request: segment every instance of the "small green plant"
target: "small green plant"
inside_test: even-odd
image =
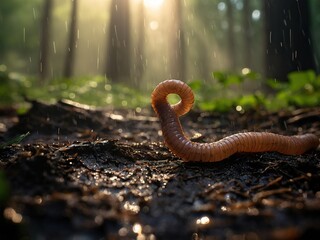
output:
[[[207,84],[200,80],[193,81],[188,83],[195,93],[196,97],[196,105],[200,110],[224,112],[234,108],[239,111],[250,109],[264,108],[271,111],[276,111],[283,108],[296,107],[308,107],[320,105],[320,76],[317,76],[314,71],[310,70],[311,71],[295,72],[288,73],[288,82],[279,82],[275,80],[267,80],[267,85],[270,86],[273,91],[272,93],[268,94],[259,90],[256,90],[252,92],[246,92],[245,83],[247,80],[251,80],[263,82],[259,75],[253,72],[248,71],[248,73],[239,75],[222,73],[223,72],[214,72],[213,77],[216,81],[213,83]]]
[[[68,99],[85,104],[96,106],[109,106],[121,108],[134,108],[144,106],[150,103],[150,96],[142,93],[139,91],[119,83],[113,83],[104,77],[103,76],[87,77],[80,77],[67,79],[63,78],[52,79],[48,84],[39,84],[38,79],[32,78],[27,78],[18,74],[8,72],[6,66],[0,64],[0,106],[8,105],[17,103],[22,107],[18,109],[18,113],[24,113],[26,110],[23,104],[25,98],[39,100],[52,103],[62,99]]]
[[[9,105],[15,102],[21,102],[23,99],[24,94],[25,96],[25,90],[28,85],[28,81],[25,77],[21,75],[16,73],[12,73],[8,71],[6,66],[4,65],[0,65],[0,105]]]
[[[298,72],[292,72],[288,74],[288,82],[279,82],[275,80],[268,80],[267,82],[270,87],[275,90],[274,96],[268,98],[267,104],[267,108],[276,110],[281,108],[292,107],[307,107],[316,106],[320,104],[320,74],[318,77],[313,70]]]
[[[212,79],[207,82],[200,80],[196,80],[189,82],[189,86],[193,89],[196,99],[195,103],[197,108],[204,111],[211,111],[226,112],[233,108],[240,112],[249,109],[256,109],[263,108],[275,111],[283,108],[313,106],[320,105],[320,76],[317,76],[314,71],[297,72],[293,72],[288,75],[288,82],[279,82],[275,80],[265,80],[258,74],[246,68],[240,74],[236,74],[216,71],[212,73]],[[30,78],[14,73],[10,73],[4,65],[0,65],[0,105],[9,105],[15,103],[19,103],[22,107],[18,109],[18,113],[24,113],[27,106],[22,104],[25,98],[54,102],[61,99],[68,99],[88,105],[105,107],[128,108],[145,107],[150,104],[150,93],[143,93],[133,88],[117,83],[113,83],[103,76],[89,77],[80,77],[67,79],[63,78],[54,79],[48,84],[44,84],[40,85],[37,79]],[[272,93],[266,93],[259,89],[261,83],[265,83],[273,89]]]
[[[123,84],[116,83],[112,83],[107,79],[101,76],[98,76],[89,78],[89,77],[66,79],[62,78],[53,80],[48,86],[39,87],[35,86],[29,89],[28,90],[28,96],[33,99],[43,100],[45,101],[54,102],[60,99],[68,99],[85,104],[96,106],[103,106],[124,107],[133,108],[147,103],[147,100],[145,96],[137,90],[128,87]]]
[[[30,132],[27,132],[27,133],[16,136],[10,139],[3,143],[0,143],[0,149],[1,149],[12,144],[18,144],[29,135],[30,135]]]
[[[248,69],[242,74],[231,74],[220,72],[213,72],[212,76],[213,78],[213,82],[208,84],[200,80],[193,81],[188,84],[193,90],[195,94],[196,100],[196,107],[202,110],[209,111],[213,111],[224,112],[228,111],[232,108],[235,108],[240,111],[245,108],[255,108],[260,105],[263,98],[261,92],[250,93],[252,92],[246,93],[245,86],[244,88],[245,83],[252,81],[257,81],[260,77],[258,74],[251,71]]]

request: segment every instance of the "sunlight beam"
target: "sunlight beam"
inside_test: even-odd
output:
[[[144,0],[144,5],[145,7],[150,9],[152,10],[156,10],[158,9],[163,5],[164,1],[165,0]]]

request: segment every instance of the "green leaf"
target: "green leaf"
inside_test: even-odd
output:
[[[212,75],[213,79],[217,80],[218,82],[223,83],[226,81],[226,74],[225,74],[221,72],[215,71],[217,72],[213,72]]]
[[[228,75],[225,82],[225,86],[229,86],[233,84],[239,84],[243,82],[243,78],[239,75],[230,74],[232,75]]]
[[[257,97],[256,99],[255,95],[251,94],[252,95],[245,95],[240,98],[239,102],[238,102],[240,106],[253,107],[257,105]]]
[[[31,133],[27,132],[26,134],[22,134],[17,136],[13,138],[8,140],[7,142],[0,144],[0,149],[12,144],[17,144],[19,143],[24,139]]]
[[[261,76],[259,76],[261,75],[253,71],[249,71],[248,73],[242,75],[245,76],[246,79],[253,80],[259,80]]]
[[[203,81],[199,80],[195,80],[188,83],[188,84],[191,89],[195,91],[197,91],[201,89],[203,85]]]
[[[288,77],[290,85],[291,90],[296,91],[302,90],[306,84],[315,82],[316,76],[314,72],[315,71],[309,70],[311,71],[297,72],[292,72],[288,74]]]
[[[207,102],[203,102],[199,103],[199,106],[201,110],[206,111],[212,111],[216,109],[216,103],[213,101],[205,101]]]
[[[314,106],[318,104],[319,102],[319,96],[315,95],[308,95],[302,94],[300,95],[293,95],[292,98],[292,103],[293,101],[294,105],[301,106]]]
[[[274,79],[267,79],[267,85],[273,89],[276,90],[280,90],[288,88],[288,83],[280,82],[278,80]]]

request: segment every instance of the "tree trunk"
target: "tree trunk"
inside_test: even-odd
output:
[[[65,60],[64,71],[64,77],[69,78],[73,75],[74,64],[75,60],[75,51],[77,43],[77,16],[78,4],[78,0],[72,0],[72,5],[70,21],[69,38],[66,54]]]
[[[228,56],[230,64],[230,67],[229,67],[231,71],[234,71],[236,67],[236,57],[235,44],[234,25],[234,16],[233,5],[231,1],[232,0],[228,0],[226,1],[227,7],[227,12],[228,30]]]
[[[309,26],[309,0],[265,0],[265,23],[266,59],[265,73],[266,77],[286,81],[288,72],[302,70],[315,69],[315,65],[312,50]]]
[[[184,36],[184,32],[182,24],[182,7],[181,0],[172,0],[170,1],[172,8],[172,25],[171,23],[172,28],[172,32],[169,36],[169,48],[170,67],[171,65],[170,73],[172,78],[178,79],[185,80],[185,49]]]
[[[252,48],[251,41],[251,33],[252,35],[251,23],[252,19],[251,14],[250,0],[247,0],[243,1],[243,27],[244,45],[243,54],[244,58],[243,61],[244,65],[242,67],[252,68],[251,59],[251,52]]]
[[[130,48],[130,25],[129,4],[130,0],[112,0],[111,7],[111,17],[109,27],[109,41],[107,49],[107,55],[106,76],[114,81],[129,82],[130,78],[130,59],[131,55]]]
[[[140,1],[138,9],[138,27],[137,25],[138,31],[138,39],[137,44],[135,50],[135,55],[134,72],[135,72],[134,76],[134,80],[137,86],[141,87],[143,86],[140,86],[142,82],[141,79],[143,75],[144,71],[145,61],[144,51],[145,43],[145,10],[143,1]]]
[[[43,11],[42,22],[41,31],[40,48],[39,61],[40,59],[39,66],[39,73],[40,81],[43,82],[48,78],[48,73],[49,65],[48,61],[49,57],[49,45],[51,28],[52,12],[53,1],[51,0],[46,0],[44,4]]]

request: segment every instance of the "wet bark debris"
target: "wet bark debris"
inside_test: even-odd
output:
[[[162,143],[157,120],[149,111],[142,113],[126,110],[105,111],[81,108],[71,104],[46,105],[36,102],[26,115],[20,117],[16,124],[1,136],[2,142],[13,137],[30,131],[30,135],[19,144],[3,145],[0,151],[0,161],[1,171],[0,186],[8,186],[10,190],[7,195],[2,195],[4,187],[0,191],[1,213],[1,236],[8,233],[11,239],[28,238],[65,239],[79,237],[90,239],[229,239],[239,238],[262,239],[309,239],[320,231],[320,151],[313,151],[301,156],[286,156],[276,153],[237,154],[222,162],[205,164],[185,163],[174,157]],[[311,113],[320,109],[305,109],[298,112],[264,113],[248,113],[244,115],[233,113],[222,115],[194,112],[183,120],[188,135],[202,135],[195,140],[208,141],[245,129],[270,129],[274,132],[289,134],[285,127],[294,133],[309,131],[319,135],[319,119]],[[255,119],[254,125],[248,125],[248,119]],[[209,130],[210,123],[213,129]]]

